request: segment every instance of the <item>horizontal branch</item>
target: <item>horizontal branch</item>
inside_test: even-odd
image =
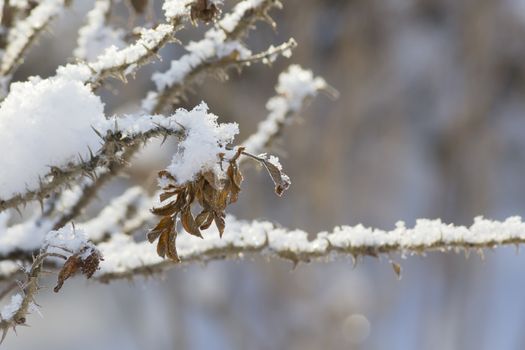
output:
[[[310,241],[306,232],[299,230],[289,230],[277,227],[269,222],[251,222],[239,221],[229,216],[226,221],[226,230],[221,240],[216,229],[212,228],[204,232],[204,240],[185,234],[177,238],[178,252],[183,264],[221,259],[241,259],[247,254],[255,254],[271,257],[280,257],[291,261],[295,264],[315,260],[323,260],[339,256],[348,256],[354,259],[364,256],[377,257],[381,255],[400,254],[422,254],[433,251],[446,252],[453,250],[467,252],[473,249],[477,251],[507,245],[519,245],[525,243],[525,223],[518,217],[511,217],[502,222],[476,218],[471,227],[449,225],[437,220],[420,219],[413,228],[407,228],[403,222],[397,223],[395,229],[387,231],[365,227],[361,225],[336,227],[331,233],[321,232]],[[97,245],[105,259],[101,264],[101,269],[95,277],[102,282],[161,272],[179,265],[178,263],[158,257],[153,246],[147,242],[134,242],[130,237],[123,235],[115,235],[111,240]]]

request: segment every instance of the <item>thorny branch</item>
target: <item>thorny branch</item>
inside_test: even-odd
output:
[[[118,127],[113,131],[109,130],[106,136],[100,135],[103,141],[103,145],[97,154],[91,154],[90,158],[85,160],[80,157],[78,161],[69,164],[62,168],[56,167],[52,167],[50,173],[40,181],[40,187],[36,190],[29,190],[24,193],[4,200],[0,200],[0,212],[9,208],[16,208],[29,202],[30,201],[37,200],[41,202],[59,188],[66,186],[81,175],[89,176],[96,182],[97,175],[96,172],[98,168],[110,168],[115,164],[123,164],[126,160],[124,157],[128,148],[138,148],[148,139],[160,136],[181,133],[180,128],[170,130],[163,127],[159,127],[151,130],[147,133],[124,136],[119,132]]]
[[[89,181],[84,187],[84,192],[86,195],[81,198],[73,205],[73,209],[61,218],[55,228],[56,229],[61,227],[78,216],[81,212],[83,208],[87,206],[95,196],[98,190],[120,172],[140,148],[139,145],[131,145],[123,152],[122,161],[109,163],[107,167],[110,171],[104,172],[93,181]],[[280,1],[272,0],[265,0],[255,9],[246,11],[233,29],[227,33],[226,37],[230,40],[234,40],[241,39],[246,33],[259,20],[265,20],[269,22],[274,26],[273,21],[269,21],[268,11],[272,8],[281,6]],[[172,99],[180,95],[189,88],[191,84],[195,83],[204,71],[213,74],[228,66],[235,65],[235,62],[229,62],[222,59],[217,61],[195,66],[188,73],[181,84],[173,86],[173,94]],[[167,104],[174,104],[167,96],[172,93],[168,91],[158,95],[157,103],[152,109],[146,112],[157,113],[166,108]],[[262,60],[288,49],[293,48],[295,44],[294,40],[270,50],[258,56]],[[107,73],[93,75],[90,81],[96,85],[100,83],[100,77],[115,75],[109,71],[124,72],[127,67],[105,69]],[[120,74],[116,74],[119,78],[125,80]]]

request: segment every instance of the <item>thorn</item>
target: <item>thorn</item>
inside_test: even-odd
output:
[[[89,147],[91,146],[88,146],[89,156],[90,156],[90,160],[93,160],[94,159],[94,155],[91,148]]]
[[[104,138],[100,132],[92,126],[91,125],[91,129],[95,132],[97,136],[103,140],[104,140]]]

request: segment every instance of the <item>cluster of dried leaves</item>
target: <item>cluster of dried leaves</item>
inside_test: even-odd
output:
[[[54,292],[58,292],[61,288],[66,280],[74,275],[78,272],[86,276],[87,279],[91,278],[98,269],[99,265],[103,258],[99,251],[91,247],[86,246],[85,248],[67,258],[63,266],[58,275],[57,285],[54,288]]]
[[[228,162],[228,166],[225,177],[220,178],[212,171],[201,172],[194,181],[178,184],[174,176],[167,171],[160,171],[158,177],[169,180],[168,184],[162,188],[163,192],[159,195],[161,202],[176,196],[176,198],[165,205],[152,209],[152,213],[161,217],[159,223],[146,236],[151,243],[158,239],[157,252],[159,256],[169,258],[176,261],[181,261],[177,253],[175,241],[177,236],[176,225],[177,216],[179,216],[183,229],[190,234],[202,238],[201,230],[208,229],[214,221],[222,237],[225,227],[225,210],[228,205],[237,201],[240,190],[240,186],[243,178],[238,166],[238,160],[244,149],[239,147],[235,155]],[[195,218],[191,210],[196,201],[202,209]],[[224,160],[224,155],[220,155],[221,167]]]
[[[229,164],[224,177],[220,177],[212,171],[201,172],[194,181],[178,184],[176,178],[166,170],[159,172],[159,177],[169,182],[163,187],[160,196],[160,201],[163,202],[171,198],[176,197],[165,205],[151,209],[153,214],[162,217],[157,225],[147,233],[147,238],[152,243],[158,239],[157,248],[157,255],[181,262],[176,250],[177,222],[177,217],[179,217],[183,229],[190,234],[202,238],[201,230],[207,230],[214,222],[222,238],[225,228],[225,211],[227,206],[237,201],[241,188],[243,178],[238,162],[241,155],[245,155],[261,163],[267,170],[275,184],[275,191],[280,197],[290,184],[289,178],[276,166],[269,161],[265,157],[255,156],[245,152],[243,147],[238,147],[234,156],[228,160],[224,159],[224,154],[218,154],[221,167],[225,161]],[[194,217],[192,212],[195,202],[201,207],[200,213]]]

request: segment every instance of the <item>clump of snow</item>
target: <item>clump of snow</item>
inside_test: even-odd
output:
[[[80,155],[87,156],[89,147],[96,149],[100,141],[95,133],[91,130],[91,126],[105,121],[104,106],[99,97],[93,94],[88,87],[79,82],[60,78],[42,80],[38,78],[34,78],[27,82],[12,83],[10,93],[0,105],[0,149],[2,153],[0,160],[0,198],[7,199],[28,189],[33,190],[38,189],[40,179],[49,173],[50,166],[62,166]]]
[[[167,19],[172,20],[176,18],[189,15],[191,4],[196,0],[167,0],[163,2],[162,8]]]
[[[287,70],[279,75],[278,84],[276,88],[277,93],[283,96],[288,101],[286,101],[289,107],[292,111],[297,111],[301,108],[305,98],[315,96],[319,90],[325,89],[327,85],[324,79],[320,77],[314,77],[312,71],[303,69],[298,65],[293,64]],[[269,104],[271,107],[271,103],[269,100]],[[270,111],[272,109],[267,106]]]
[[[87,15],[87,24],[79,30],[78,42],[78,46],[74,51],[75,57],[89,61],[94,59],[104,52],[106,48],[113,46],[119,49],[125,48],[126,44],[123,39],[125,32],[121,29],[116,29],[111,27],[106,24],[106,17],[111,7],[111,0],[97,0],[93,9]]]
[[[53,252],[55,251],[62,254],[66,251],[72,254],[78,253],[82,251],[86,251],[86,247],[88,251],[96,248],[89,242],[88,237],[84,231],[80,229],[77,229],[71,226],[67,226],[58,230],[49,232],[46,236],[44,242],[44,246],[47,247],[47,252]]]
[[[217,121],[218,117],[208,112],[208,106],[203,102],[189,112],[183,109],[177,110],[175,114],[177,123],[181,125],[184,129],[186,134],[184,140],[179,143],[178,150],[167,169],[176,179],[179,184],[193,180],[196,174],[210,170],[217,174],[221,173],[219,153],[225,154],[227,158],[232,151],[226,150],[226,146],[233,141],[234,137],[239,132],[237,123],[219,124]]]
[[[220,23],[220,27],[224,29],[227,32],[232,32],[235,28],[239,22],[244,16],[248,12],[264,3],[264,2],[268,0],[246,0],[239,2],[231,12],[225,15],[223,19],[221,19]]]
[[[22,304],[23,300],[23,296],[19,293],[12,295],[9,303],[3,307],[1,311],[0,310],[0,315],[2,320],[8,320],[14,316],[15,314],[20,308]]]

